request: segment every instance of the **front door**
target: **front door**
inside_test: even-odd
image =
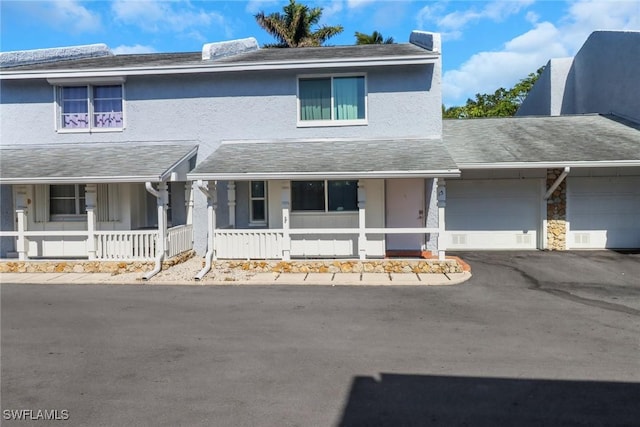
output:
[[[425,227],[425,194],[424,179],[417,178],[415,179],[391,179],[386,181],[386,226],[389,228],[402,228]],[[387,234],[386,239],[386,250],[418,251],[423,250],[425,242],[424,239],[424,234]]]

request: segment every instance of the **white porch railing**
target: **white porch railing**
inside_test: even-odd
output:
[[[131,231],[95,231],[96,243],[96,260],[149,260],[154,259],[156,255],[158,234],[158,230],[135,230]]]
[[[167,256],[172,257],[189,250],[193,249],[193,226],[189,224],[187,225],[182,225],[170,228],[167,232],[168,247],[167,248]]]
[[[216,229],[214,241],[217,258],[228,259],[281,259],[283,255],[284,235],[285,230],[281,229]],[[290,229],[286,230],[288,234],[302,239],[291,242],[292,255],[304,255],[304,249],[297,249],[305,244],[312,248],[313,255],[330,257],[343,256],[356,256],[354,245],[361,230],[357,228],[322,228],[314,229],[306,228],[304,229]],[[437,228],[419,228],[368,228],[364,230],[364,235],[381,234],[436,234],[441,231]],[[350,236],[355,236],[354,240],[346,238]],[[338,235],[342,238],[337,240],[334,235]],[[320,236],[325,234],[326,238]],[[306,235],[310,239],[305,239]]]
[[[214,239],[216,250],[216,257],[226,259],[278,259],[282,258],[282,251],[283,231],[277,229],[273,230],[267,229],[254,230],[238,229],[216,229]]]

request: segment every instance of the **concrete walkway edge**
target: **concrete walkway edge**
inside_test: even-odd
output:
[[[128,285],[188,285],[195,286],[228,285],[311,285],[338,286],[441,286],[461,284],[469,280],[472,276],[470,272],[461,273],[434,274],[392,273],[259,273],[248,280],[211,280],[193,281],[161,281],[152,279],[147,282],[140,280],[133,281],[129,279],[121,281],[115,280],[111,274],[107,273],[0,273],[0,284],[43,284]]]

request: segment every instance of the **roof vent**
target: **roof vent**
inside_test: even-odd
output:
[[[409,41],[410,43],[431,51],[441,53],[441,37],[440,33],[436,33],[430,32],[413,30],[411,34]]]
[[[113,53],[106,44],[94,44],[87,45],[29,50],[4,52],[0,52],[0,67],[12,67],[39,63],[58,62],[56,61],[79,59],[108,56],[112,56]]]
[[[222,42],[210,43],[204,45],[202,51],[202,60],[212,60],[235,55],[246,52],[258,50],[259,48],[257,40],[252,37],[248,38]]]

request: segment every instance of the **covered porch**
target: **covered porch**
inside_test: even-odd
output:
[[[385,257],[391,251],[410,253],[430,250],[443,259],[445,255],[443,236],[445,232],[444,213],[446,203],[445,178],[461,175],[438,140],[407,140],[229,142],[225,143],[188,175],[208,198],[208,256],[212,259],[294,259],[345,258],[365,260]],[[215,217],[223,209],[228,210],[229,224],[219,224]],[[220,192],[226,196],[224,205],[217,203]]]
[[[76,144],[36,145],[0,150],[1,170],[0,183],[3,187],[3,204],[8,203],[12,208],[2,212],[2,258],[16,258],[20,261],[51,259],[93,260],[100,261],[151,261],[171,257],[192,248],[192,207],[191,186],[186,180],[186,174],[197,151],[196,145],[167,145],[112,143],[108,144]]]

